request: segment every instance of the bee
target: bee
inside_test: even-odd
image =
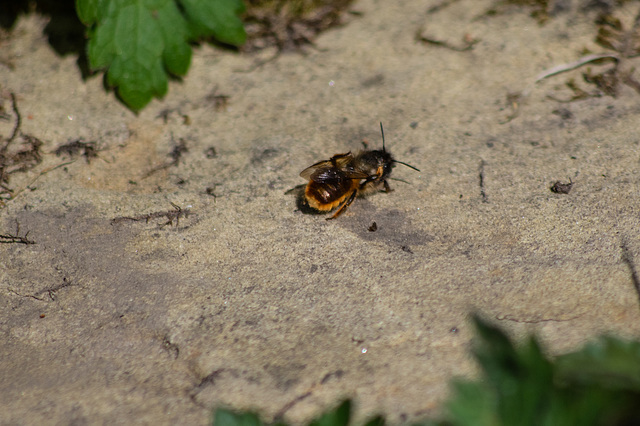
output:
[[[329,212],[337,208],[334,214],[325,220],[334,219],[341,215],[354,200],[357,196],[379,191],[392,192],[387,180],[396,163],[402,164],[419,172],[416,167],[394,159],[390,153],[386,151],[383,127],[380,122],[382,138],[382,150],[370,150],[366,149],[354,155],[350,152],[335,155],[328,160],[315,163],[301,172],[300,176],[308,180],[304,195],[304,200],[312,209],[322,212]]]

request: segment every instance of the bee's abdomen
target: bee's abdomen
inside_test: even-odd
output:
[[[349,178],[338,170],[323,170],[322,173],[312,177],[305,190],[305,196],[310,206],[315,209],[323,211],[329,211],[336,207],[354,190],[358,187],[360,181]]]

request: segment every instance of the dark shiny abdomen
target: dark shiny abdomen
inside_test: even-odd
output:
[[[312,176],[305,190],[305,195],[311,207],[322,211],[331,210],[339,205],[353,190],[357,189],[360,180],[348,178],[345,173],[337,169],[326,169],[320,170]]]

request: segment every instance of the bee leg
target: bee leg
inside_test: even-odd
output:
[[[389,185],[387,181],[388,180],[384,180],[383,182],[384,188],[384,192],[388,193],[393,191]]]
[[[350,196],[331,217],[325,219],[327,220],[331,220],[337,218],[340,214],[344,212],[349,205],[351,204],[356,197],[357,193],[357,190],[353,190]]]

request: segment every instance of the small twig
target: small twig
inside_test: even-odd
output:
[[[321,379],[319,383],[316,383],[310,386],[307,391],[296,397],[283,406],[274,416],[274,422],[281,422],[285,414],[292,408],[297,404],[312,395],[315,390],[324,385],[330,380],[334,377],[338,379],[344,375],[344,370],[336,370],[336,371],[328,373]]]
[[[309,391],[297,397],[288,403],[279,410],[274,416],[274,421],[279,422],[284,417],[285,413],[298,403],[312,395],[312,391]]]
[[[39,301],[44,301],[44,299],[35,295],[29,294],[21,294],[16,291],[12,289],[8,289],[8,291],[20,297],[27,298],[32,298]]]
[[[66,277],[63,277],[63,283],[55,286],[46,288],[36,293],[36,297],[42,294],[47,294],[51,300],[51,301],[55,301],[57,296],[56,297],[56,292],[62,289],[67,287],[76,286],[76,284],[73,284],[69,279],[68,281]]]
[[[488,203],[488,199],[485,188],[485,175],[484,173],[485,161],[482,159],[480,163],[479,172],[479,181],[480,191],[483,203]]]
[[[15,235],[7,234],[0,234],[0,243],[19,243],[23,244],[28,245],[36,244],[35,241],[28,239],[28,235],[30,231],[27,231],[24,236],[20,236],[20,227],[19,222],[16,221],[16,231]]]
[[[12,110],[16,118],[12,133],[10,137],[3,141],[0,136],[0,142],[4,142],[0,147],[0,158],[7,152],[8,148],[11,143],[17,136],[20,130],[21,124],[21,116],[17,106],[17,102],[16,97],[14,93],[10,93],[10,96],[12,104]],[[0,163],[0,167],[5,165],[1,164]]]
[[[592,62],[604,59],[613,59],[618,63],[620,60],[620,55],[609,53],[601,53],[599,54],[591,54],[578,59],[577,61],[566,64],[558,65],[548,70],[544,71],[537,76],[534,82],[534,85],[539,82],[549,77],[573,70]]]
[[[181,217],[189,218],[187,217],[193,213],[189,210],[184,210],[179,206],[172,202],[170,203],[175,210],[162,211],[154,212],[147,214],[130,217],[120,216],[122,217],[117,217],[111,220],[112,224],[113,224],[125,221],[145,221],[147,224],[150,220],[164,217],[168,221],[160,226],[160,229],[168,225],[173,225],[173,221],[176,220],[176,227],[179,226],[179,221]]]
[[[7,146],[13,141],[19,132],[20,131],[21,123],[21,116],[17,106],[17,102],[16,97],[14,93],[11,93],[10,96],[11,96],[12,106],[13,111],[16,117],[16,122],[13,129],[11,137],[7,140]]]
[[[620,55],[612,53],[601,53],[595,54],[587,55],[573,62],[565,64],[561,64],[544,71],[536,76],[535,80],[525,88],[522,92],[516,93],[510,93],[507,97],[508,102],[514,112],[506,118],[506,120],[501,121],[500,124],[506,124],[519,116],[520,106],[529,96],[539,82],[553,76],[576,69],[595,61],[606,59],[612,59],[618,63],[619,63],[621,59]]]
[[[632,253],[627,244],[625,239],[623,238],[621,242],[622,257],[622,261],[627,265],[631,273],[631,278],[635,289],[640,301],[640,278],[636,269],[635,264]]]
[[[584,314],[580,314],[569,318],[546,318],[535,320],[527,320],[515,318],[513,315],[499,315],[495,317],[497,320],[502,321],[506,320],[519,323],[534,324],[546,322],[566,322],[574,320],[582,316]]]
[[[1,234],[0,235],[0,243],[4,243],[8,244],[13,243],[19,243],[27,245],[35,244],[35,241],[30,240],[27,238],[28,234],[28,233],[21,237],[21,236],[6,234],[7,235]]]
[[[197,398],[198,395],[202,390],[204,388],[211,385],[215,385],[216,380],[217,380],[221,373],[225,371],[224,367],[215,370],[206,376],[200,379],[199,383],[193,387],[189,393],[189,395],[193,403],[204,408],[204,404],[198,401]]]
[[[616,64],[606,72],[592,76],[588,72],[582,75],[588,83],[598,86],[599,92],[589,93],[581,89],[570,80],[567,85],[574,92],[574,96],[568,100],[561,100],[548,96],[552,99],[561,102],[570,102],[587,97],[604,95],[616,96],[616,87],[618,82],[622,82],[640,93],[640,83],[633,78],[634,69],[627,70],[629,59],[639,55],[634,45],[637,40],[640,23],[640,9],[635,17],[631,30],[624,31],[619,21],[615,20],[614,32],[607,31],[601,25],[596,43],[614,52],[602,53],[586,55],[573,62],[555,66],[539,74],[532,83],[527,86],[522,92],[507,96],[516,99],[510,103],[514,113],[500,124],[506,124],[518,116],[520,103],[525,101],[539,82],[550,77],[579,68],[592,62],[604,60],[613,60]]]
[[[415,40],[423,43],[446,48],[454,51],[461,52],[472,50],[473,48],[480,40],[472,38],[468,35],[463,36],[463,45],[459,46],[454,45],[446,41],[432,38],[428,37],[422,35],[422,28],[416,32]]]
[[[45,298],[41,296],[46,294],[51,301],[55,301],[57,296],[56,297],[56,292],[66,287],[77,286],[74,284],[65,277],[63,279],[63,283],[52,287],[45,288],[33,294],[22,294],[10,288],[9,291],[21,297],[30,298],[40,301],[45,301]]]

